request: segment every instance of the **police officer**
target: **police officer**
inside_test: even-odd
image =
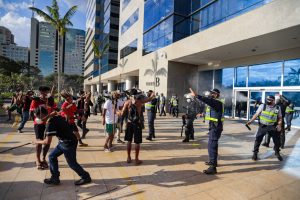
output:
[[[60,184],[60,178],[59,180],[60,173],[58,169],[58,159],[57,159],[60,155],[64,154],[69,167],[73,169],[81,178],[80,180],[74,182],[75,185],[82,185],[91,182],[91,178],[88,172],[85,171],[77,162],[76,155],[76,151],[79,137],[81,136],[77,133],[76,136],[66,121],[64,117],[58,115],[54,112],[49,115],[50,117],[47,122],[45,133],[46,133],[46,138],[43,140],[37,140],[32,143],[50,145],[52,140],[52,137],[55,136],[58,138],[59,142],[58,144],[50,154],[49,158],[51,177],[50,179],[44,179],[44,183],[51,185],[56,185]],[[35,115],[43,118],[48,115],[48,111],[43,107],[39,107],[35,109]]]
[[[192,140],[194,140],[194,130],[193,123],[199,110],[198,107],[199,107],[197,103],[195,101],[193,96],[189,94],[188,94],[186,95],[185,95],[187,103],[187,106],[183,108],[187,109],[186,110],[185,118],[186,120],[185,133],[185,139],[181,142],[189,142],[190,138]]]
[[[161,105],[159,105],[160,107],[160,116],[164,115],[165,117],[166,115],[165,108],[166,100],[165,95],[164,97],[163,93],[161,93],[159,104]]]
[[[152,138],[155,138],[154,119],[155,121],[156,110],[157,98],[153,98],[152,100],[146,103],[145,104],[145,108],[147,111],[148,122],[149,134],[147,138],[146,139],[150,141],[152,141]],[[150,90],[147,92],[147,96],[150,97],[153,92],[154,91]]]
[[[282,126],[282,115],[280,107],[277,105],[275,105],[275,97],[271,95],[269,96],[268,96],[266,100],[266,104],[261,104],[252,119],[247,122],[247,125],[250,125],[258,116],[259,118],[259,127],[256,136],[253,153],[252,160],[256,161],[258,159],[257,155],[259,151],[259,147],[262,141],[264,136],[268,133],[272,138],[275,146],[274,147],[275,154],[279,161],[283,160],[280,154],[280,134]]]
[[[291,126],[291,122],[293,118],[293,115],[295,111],[294,108],[294,104],[292,103],[290,103],[287,108],[285,114],[286,112],[286,121],[287,125],[286,130],[289,131],[290,131]]]
[[[217,173],[217,168],[216,170],[217,165],[218,149],[218,141],[220,137],[223,130],[224,112],[224,102],[223,102],[219,99],[220,95],[220,91],[218,89],[214,89],[210,91],[210,93],[207,97],[199,95],[198,95],[190,88],[191,93],[190,94],[198,99],[208,105],[206,110],[205,119],[209,121],[209,135],[208,148],[209,160],[205,164],[209,166],[209,168],[208,169],[203,171],[205,174],[212,175]]]
[[[171,99],[172,113],[173,117],[176,117],[174,116],[178,117],[178,102],[179,104],[177,95],[174,95]]]

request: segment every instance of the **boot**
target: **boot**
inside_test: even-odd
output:
[[[279,152],[275,152],[275,156],[277,157],[279,161],[283,161],[283,159],[280,154]]]
[[[188,142],[189,142],[189,140],[187,136],[184,140],[181,141],[185,143]]]
[[[255,152],[254,151],[252,158],[253,161],[257,161],[258,159],[257,153]]]
[[[217,162],[206,161],[205,164],[205,165],[217,167],[218,163],[217,165]]]
[[[217,173],[217,171],[216,167],[212,166],[211,165],[208,169],[203,171],[203,173],[207,174],[208,175],[213,175]]]

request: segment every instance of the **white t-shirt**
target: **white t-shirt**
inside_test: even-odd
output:
[[[114,121],[115,121],[114,123],[117,123],[118,119],[118,117],[115,113],[115,119],[114,116],[114,109],[112,103],[113,102],[109,99],[105,101],[103,108],[106,109],[105,120],[107,125],[108,124],[113,124],[113,120]],[[117,106],[116,111],[118,111],[120,107],[122,107],[124,103],[123,101],[118,100],[117,102]]]

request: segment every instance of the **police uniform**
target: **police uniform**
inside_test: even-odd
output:
[[[218,151],[218,141],[220,137],[223,130],[224,112],[224,102],[219,99],[217,99],[210,97],[206,97],[198,95],[197,98],[201,101],[208,105],[207,106],[205,116],[205,120],[209,121],[209,134],[208,147],[209,161],[205,164],[211,166],[206,170],[204,170],[204,173],[209,174],[213,174],[217,173],[216,169],[217,165]],[[220,93],[218,89],[214,89],[210,92]]]
[[[58,169],[58,159],[57,159],[60,155],[64,154],[64,155],[69,166],[71,168],[81,177],[80,183],[82,184],[90,182],[91,180],[89,173],[84,170],[78,163],[76,157],[76,151],[78,142],[76,137],[72,130],[66,121],[62,116],[55,116],[47,120],[46,131],[46,136],[56,136],[59,140],[58,144],[50,154],[49,158],[51,177],[50,179],[45,180],[45,183],[50,184],[59,184],[59,179],[60,173]],[[80,182],[75,182],[76,185]]]
[[[164,115],[165,117],[166,115],[165,106],[166,102],[166,98],[163,96],[162,95],[159,102],[160,106],[159,104],[160,108],[160,116]]]
[[[252,158],[253,160],[257,160],[257,155],[259,151],[259,147],[262,141],[264,136],[268,133],[273,140],[275,146],[274,147],[275,154],[279,160],[283,160],[282,159],[279,152],[280,150],[280,134],[276,129],[277,124],[278,122],[278,118],[281,118],[282,116],[281,110],[279,106],[275,105],[273,106],[265,104],[261,104],[256,113],[257,114],[259,114],[259,127],[257,132],[255,141],[254,145],[254,149],[253,151],[254,153]]]
[[[145,108],[147,111],[148,122],[149,134],[147,138],[145,139],[149,140],[152,140],[152,138],[155,138],[154,119],[155,121],[156,109],[157,99],[155,98],[153,99],[149,102],[145,103]]]
[[[294,108],[294,104],[290,104],[286,109],[285,113],[286,115],[286,123],[287,125],[286,130],[289,131],[290,131],[291,126],[291,122],[293,118],[293,115],[295,111]]]
[[[178,98],[176,97],[172,97],[171,100],[172,111],[171,111],[174,118],[175,116],[178,117]]]
[[[190,138],[192,140],[194,140],[194,130],[193,123],[199,110],[198,108],[198,104],[195,101],[191,100],[192,101],[188,102],[186,109],[186,117],[185,136],[185,140],[184,138],[183,142],[189,142]]]

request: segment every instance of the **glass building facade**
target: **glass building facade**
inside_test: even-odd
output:
[[[146,0],[144,4],[144,31],[143,54],[145,55],[165,46],[218,24],[268,3],[273,0],[197,0]]]
[[[69,75],[73,74],[82,75],[84,66],[84,61],[85,35],[85,31],[77,29],[71,29],[65,34],[64,49],[64,68],[63,70],[65,74],[69,74]]]
[[[270,95],[282,94],[292,102],[295,106],[295,110],[296,110],[292,124],[295,126],[300,126],[300,79],[299,81],[300,73],[300,59],[292,59],[294,60],[289,60],[267,63],[244,66],[239,66],[228,68],[204,71],[199,72],[199,81],[198,85],[199,91],[207,91],[214,87],[220,89],[223,99],[225,99],[225,116],[236,117],[247,119],[251,118],[255,113],[258,107],[259,103],[264,103],[267,96]]]

